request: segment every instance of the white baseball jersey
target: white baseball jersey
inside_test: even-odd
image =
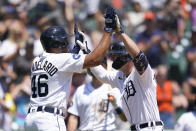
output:
[[[68,53],[48,53],[44,52],[43,54],[38,57],[35,58],[33,62],[31,75],[32,91],[30,101],[30,107],[37,106],[48,106],[57,107],[58,109],[62,109],[65,111],[67,106],[67,102],[69,97],[69,93],[72,80],[72,76],[74,72],[81,72],[83,69],[83,65],[85,57],[85,55],[80,55]]]
[[[104,68],[100,66],[92,68],[91,69],[92,73],[101,81],[112,85],[112,87],[119,87],[121,92],[121,97],[122,107],[125,114],[130,124],[136,124],[145,123],[151,121],[160,121],[159,111],[158,111],[156,95],[156,82],[154,78],[154,73],[151,68],[149,64],[148,66],[144,73],[141,75],[137,72],[135,68],[134,67],[130,75],[126,78],[126,77],[123,72],[119,71],[115,72],[107,72]]]
[[[94,88],[90,82],[86,84],[79,87],[74,95],[71,106],[68,110],[68,112],[72,114],[80,117],[80,125],[79,129],[82,130],[113,130],[116,128],[115,121],[115,111],[111,103],[109,103],[108,98],[108,93],[113,94],[115,97],[117,101],[117,105],[121,106],[120,105],[120,92],[118,88],[111,89],[110,85],[104,84],[98,88]]]
[[[43,112],[38,112],[36,111],[38,106],[47,106],[54,107],[60,109],[62,109],[64,113],[65,111],[67,106],[67,102],[69,97],[70,88],[72,80],[72,76],[74,72],[81,72],[83,68],[84,58],[85,60],[85,55],[80,55],[68,53],[48,53],[44,52],[43,54],[38,57],[35,58],[33,62],[31,73],[31,87],[32,89],[30,101],[31,112],[26,116],[25,121],[25,130],[28,131],[42,130],[59,131],[66,131],[66,129],[64,121],[64,117],[60,115],[56,115],[55,113],[51,113],[42,111]]]
[[[176,125],[175,126],[175,131],[196,131],[196,111],[194,112],[189,112],[182,114],[182,115],[178,120]]]

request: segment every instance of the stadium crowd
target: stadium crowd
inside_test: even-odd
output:
[[[157,98],[161,119],[163,120],[165,129],[174,129],[179,118],[183,113],[191,111],[196,111],[196,0],[1,0],[0,3],[0,130],[6,131],[15,130],[23,130],[24,120],[28,110],[28,105],[31,91],[30,78],[31,63],[34,57],[40,55],[43,51],[39,38],[42,31],[47,28],[53,25],[59,25],[64,27],[69,33],[74,34],[74,23],[77,22],[81,30],[85,32],[90,50],[94,49],[100,40],[103,33],[104,21],[103,15],[105,10],[108,5],[112,5],[116,10],[123,25],[125,30],[129,36],[133,38],[141,49],[145,52],[151,66],[156,73],[157,85]],[[70,94],[70,101],[77,88],[81,85],[90,80],[86,72],[80,74],[74,74]],[[70,40],[71,44],[69,49],[72,49],[74,44],[74,36]],[[116,41],[114,37],[111,42]],[[119,124],[119,129],[123,128]]]

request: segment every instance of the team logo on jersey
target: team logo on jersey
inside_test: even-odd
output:
[[[127,101],[130,96],[134,96],[136,92],[133,82],[133,80],[132,82],[131,80],[127,82],[125,87],[124,90],[127,95]]]
[[[98,108],[99,112],[107,112],[108,110],[108,106],[109,104],[108,99],[102,99],[102,100],[99,104],[99,110]]]
[[[73,59],[77,60],[78,59],[82,56],[78,54],[74,54],[72,55]]]

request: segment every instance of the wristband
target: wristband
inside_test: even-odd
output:
[[[108,28],[106,27],[104,28],[105,32],[110,33],[114,32],[113,31],[113,28]]]
[[[121,108],[119,107],[118,106],[115,110],[118,115],[122,113],[123,112]]]

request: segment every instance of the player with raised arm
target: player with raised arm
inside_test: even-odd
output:
[[[158,109],[157,105],[156,92],[156,83],[153,70],[151,68],[145,55],[138,47],[133,40],[132,40],[126,35],[122,29],[117,14],[116,16],[116,21],[117,23],[116,32],[119,36],[123,42],[128,53],[124,49],[124,52],[119,54],[117,58],[113,62],[112,66],[119,71],[115,72],[108,72],[101,66],[91,68],[91,72],[101,81],[109,84],[113,87],[119,87],[121,92],[121,97],[122,107],[125,114],[128,120],[131,125],[131,130],[144,131],[163,131],[163,124],[160,118]]]
[[[124,114],[120,108],[121,107],[120,100],[120,92],[118,88],[111,88],[111,86],[107,84],[104,84],[99,81],[95,77],[92,73],[88,72],[92,77],[92,81],[88,83],[82,85],[78,87],[73,97],[72,101],[68,110],[69,115],[68,119],[67,130],[72,131],[76,131],[77,129],[82,130],[101,130],[99,131],[105,130],[103,131],[110,130],[117,130],[117,126],[116,119],[118,115],[121,120],[126,121],[126,118]],[[102,65],[106,68],[107,64],[107,61],[105,60]]]
[[[35,58],[32,65],[31,74],[31,83],[32,91],[30,99],[30,105],[28,113],[25,120],[25,130],[28,131],[66,131],[63,114],[65,113],[67,105],[72,78],[73,72],[81,72],[83,69],[96,66],[100,64],[105,54],[109,47],[110,43],[111,36],[115,25],[115,13],[113,8],[107,8],[106,12],[105,21],[105,31],[101,40],[99,44],[94,51],[89,54],[85,55],[81,54],[81,55],[70,53],[68,51],[69,44],[68,39],[71,35],[67,33],[62,27],[58,26],[53,26],[47,29],[42,33],[40,38],[42,45],[45,50],[43,54]],[[76,41],[81,43],[84,41]]]

